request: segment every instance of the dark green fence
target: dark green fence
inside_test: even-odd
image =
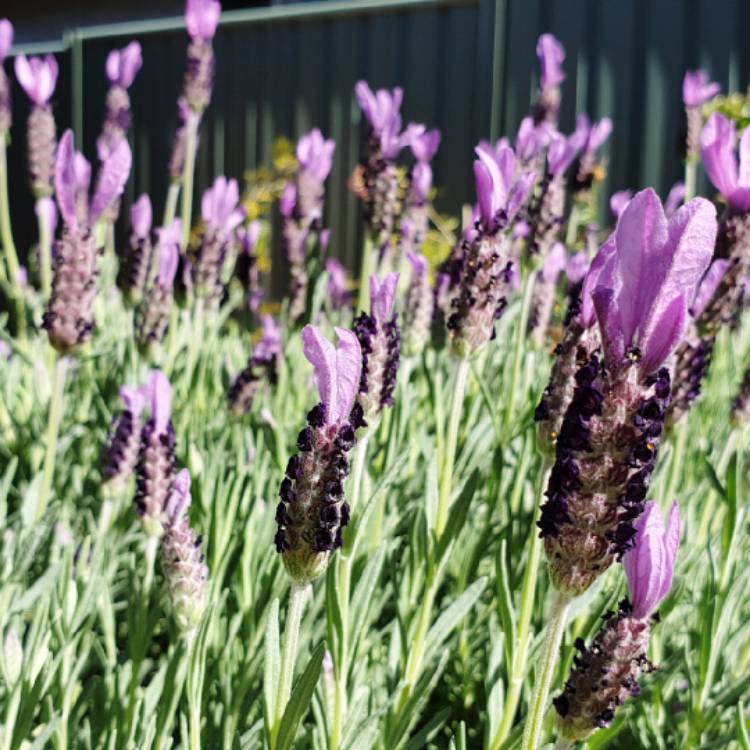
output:
[[[609,148],[608,191],[652,185],[663,192],[682,174],[679,147],[683,131],[681,80],[686,67],[704,66],[726,89],[744,87],[750,75],[750,4],[747,0],[352,0],[348,2],[317,2],[224,14],[216,39],[217,77],[214,97],[202,129],[197,175],[197,195],[219,173],[241,178],[245,170],[269,162],[273,140],[281,134],[294,138],[316,124],[338,143],[334,168],[329,182],[328,215],[334,253],[355,266],[360,228],[357,204],[345,184],[359,157],[362,134],[352,86],[362,77],[375,86],[402,85],[405,89],[404,117],[442,128],[443,142],[434,168],[441,210],[457,212],[462,202],[473,199],[471,168],[472,147],[479,138],[514,133],[532,98],[537,79],[536,40],[541,31],[552,31],[567,49],[562,128],[572,129],[576,112],[587,110],[594,118],[608,113],[616,124]],[[143,45],[144,65],[132,89],[134,170],[126,199],[148,189],[158,212],[166,190],[166,164],[177,119],[175,102],[181,86],[186,40],[181,17],[159,21],[96,27],[71,32],[57,51],[62,68],[56,101],[59,126],[75,125],[79,143],[91,157],[102,116],[106,86],[103,64],[108,51],[136,37]],[[21,248],[34,240],[32,204],[25,186],[24,123],[27,104],[16,86],[11,172],[14,218]]]

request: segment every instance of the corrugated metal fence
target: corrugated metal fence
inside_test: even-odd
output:
[[[273,140],[281,134],[294,139],[315,124],[338,143],[333,173],[329,181],[328,216],[334,253],[356,266],[360,226],[357,204],[345,184],[359,157],[362,134],[352,86],[362,77],[375,86],[405,87],[404,117],[442,128],[443,142],[434,168],[441,210],[457,212],[462,202],[472,199],[471,149],[479,138],[514,133],[532,98],[537,83],[536,40],[541,31],[551,31],[566,45],[568,77],[563,87],[562,128],[572,130],[576,112],[612,116],[615,127],[609,150],[608,190],[651,185],[664,192],[681,174],[679,147],[683,129],[681,82],[685,67],[705,66],[726,90],[746,85],[750,74],[750,3],[740,0],[366,0],[343,2],[318,2],[224,14],[215,42],[217,65],[215,94],[203,124],[197,171],[197,197],[217,173],[241,178],[245,170],[269,162]],[[86,154],[93,157],[104,106],[106,52],[136,37],[143,46],[144,66],[132,88],[134,171],[125,201],[148,189],[158,214],[166,189],[166,165],[177,120],[175,103],[183,75],[186,40],[182,18],[73,30],[55,50],[62,67],[56,99],[56,112],[60,128],[73,125]],[[35,237],[32,204],[25,186],[24,128],[27,105],[17,85],[14,94],[15,120],[10,162],[14,220],[20,247],[26,247]]]

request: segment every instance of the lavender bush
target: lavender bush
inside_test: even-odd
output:
[[[13,26],[0,20],[0,457],[0,748],[240,748],[354,750],[562,748],[750,748],[746,708],[750,652],[745,489],[750,391],[747,301],[750,192],[750,136],[714,101],[719,89],[702,70],[685,75],[686,175],[663,200],[649,186],[623,186],[608,200],[603,194],[611,120],[578,113],[573,132],[563,133],[566,50],[548,33],[539,39],[540,87],[512,138],[481,142],[464,156],[476,183],[460,222],[443,221],[432,202],[441,191],[439,130],[401,120],[406,91],[356,84],[351,104],[363,111],[361,164],[349,182],[363,209],[360,278],[329,253],[327,192],[336,179],[337,144],[314,127],[289,146],[284,166],[241,187],[236,176],[214,175],[193,216],[193,174],[203,115],[211,103],[220,8],[216,0],[187,0],[187,62],[165,196],[125,190],[142,144],[130,142],[130,86],[146,86],[156,65],[134,40],[110,53],[101,75],[108,88],[94,171],[69,130],[56,137],[55,58],[8,59]],[[26,274],[13,241],[10,209],[24,179],[31,182],[39,225],[39,248],[19,248],[34,273]],[[30,99],[26,143],[8,143],[13,72]],[[287,297],[275,301],[268,282],[270,263],[287,269]],[[28,153],[28,175],[7,175],[7,148]],[[700,162],[721,198],[695,196]],[[435,231],[447,252],[437,258]]]

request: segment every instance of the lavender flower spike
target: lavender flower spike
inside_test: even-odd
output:
[[[711,303],[731,296],[731,291],[724,286],[724,278],[730,266],[729,260],[718,259],[713,261],[700,283],[694,298],[689,308],[690,321],[685,335],[674,355],[674,371],[672,395],[666,419],[668,426],[677,423],[689,410],[700,394],[703,381],[706,376],[711,363],[717,329],[716,322],[713,318],[717,307]],[[716,294],[720,287],[725,287],[722,294]],[[724,307],[722,302],[717,309]]]
[[[11,97],[11,93],[10,82],[4,69],[4,62],[12,45],[13,37],[13,27],[9,20],[5,19],[0,19],[0,138],[5,138],[10,128],[12,120]]]
[[[144,388],[133,389],[124,385],[120,390],[120,396],[124,405],[123,409],[113,420],[108,439],[103,449],[101,458],[103,479],[107,482],[111,482],[119,484],[127,482],[133,474],[138,456],[141,425],[141,414],[146,404],[147,394]]]
[[[536,180],[536,173],[532,171],[517,173],[515,155],[510,147],[502,146],[497,150],[480,145],[476,149],[478,159],[473,162],[479,211],[475,230],[463,240],[451,263],[459,293],[452,301],[453,311],[447,321],[454,353],[461,358],[468,357],[482,348],[493,335],[495,321],[505,309],[513,265],[510,250],[510,239],[505,231],[511,224],[530,196]]]
[[[542,347],[546,341],[556,297],[557,282],[560,274],[565,268],[567,260],[567,252],[565,246],[558,241],[551,249],[543,264],[535,285],[532,300],[531,314],[529,320],[529,331],[536,346]]]
[[[613,127],[611,119],[606,117],[591,125],[587,114],[580,114],[578,120],[576,132],[585,132],[586,135],[578,167],[573,183],[573,191],[578,192],[584,192],[589,190],[595,181],[602,179],[603,171],[599,157],[597,153],[609,137]]]
[[[244,210],[239,201],[239,190],[237,181],[220,176],[215,181],[212,187],[204,192],[201,205],[202,218],[205,224],[205,232],[193,271],[195,288],[198,294],[211,300],[216,300],[221,290],[220,277],[223,266],[233,240],[234,232],[241,223],[244,216]]]
[[[695,162],[700,158],[700,134],[703,123],[702,106],[720,92],[720,84],[710,82],[708,74],[703,70],[696,71],[687,71],[683,81],[683,100],[686,110],[687,127],[686,154],[688,161]]]
[[[32,108],[28,118],[27,129],[28,157],[30,180],[33,193],[37,198],[51,195],[53,190],[56,138],[56,125],[49,101],[55,89],[58,73],[58,64],[53,55],[48,55],[44,58],[36,57],[29,59],[24,55],[19,55],[15,61],[15,70],[17,79],[32,102]]]
[[[147,388],[150,411],[150,418],[141,431],[139,452],[136,467],[136,487],[135,502],[137,510],[143,521],[145,533],[151,536],[161,537],[168,519],[167,512],[167,504],[172,494],[176,463],[175,452],[175,433],[171,418],[171,386],[166,376],[160,370],[152,371],[148,381]]]
[[[131,234],[122,259],[117,279],[118,285],[130,304],[138,304],[144,296],[150,272],[152,253],[151,235],[152,219],[152,206],[148,195],[143,193],[131,207]]]
[[[187,0],[185,17],[187,29],[191,39],[187,53],[187,68],[184,81],[184,97],[190,109],[199,114],[203,112],[209,104],[213,87],[214,67],[214,56],[212,42],[221,12],[221,4],[215,0]]]
[[[158,241],[154,254],[158,259],[158,272],[151,289],[137,309],[135,319],[135,339],[141,350],[145,352],[161,343],[167,330],[174,300],[174,283],[179,261],[182,226],[180,219],[174,219],[171,226],[157,230]]]
[[[657,195],[650,189],[637,194],[625,210],[609,243],[613,249],[592,294],[603,350],[603,363],[595,351],[575,374],[576,386],[557,439],[556,456],[539,522],[555,588],[572,596],[582,593],[613,561],[633,547],[634,521],[639,518],[655,463],[670,395],[670,374],[665,364],[683,336],[689,304],[712,256],[716,230],[715,208],[704,199],[694,199],[677,211],[668,224]]]
[[[282,555],[287,572],[297,584],[311,582],[325,571],[332,552],[343,544],[342,531],[349,521],[349,507],[344,498],[344,481],[349,471],[348,454],[356,442],[355,431],[362,420],[361,408],[355,402],[361,372],[362,354],[356,337],[351,331],[336,328],[339,344],[337,349],[316,327],[306,326],[302,333],[305,355],[312,364],[321,402],[308,413],[308,425],[300,432],[297,442],[298,453],[290,459],[279,492],[281,500],[275,513],[278,529],[275,540],[276,548]]]
[[[613,722],[616,709],[629,698],[640,694],[639,679],[642,673],[653,669],[647,658],[651,624],[651,614],[667,594],[671,586],[680,533],[679,511],[676,503],[672,506],[666,531],[658,505],[649,502],[638,522],[634,546],[624,557],[623,562],[631,593],[632,604],[625,599],[618,613],[609,613],[602,628],[588,649],[580,640],[575,643],[581,654],[575,658],[573,670],[562,694],[553,700],[558,713],[558,726],[564,738],[581,741]]]
[[[560,84],[565,80],[565,75],[562,69],[562,64],[565,58],[565,51],[562,45],[553,35],[547,33],[540,36],[536,49],[541,68],[539,99],[535,107],[534,119],[537,124],[545,121],[555,126],[558,120],[560,104]]]
[[[183,633],[190,633],[200,624],[208,602],[208,593],[207,589],[208,571],[202,551],[202,537],[196,534],[189,524],[188,511],[191,502],[190,489],[190,473],[184,468],[175,477],[171,494],[166,507],[166,527],[161,547],[163,558],[164,572],[177,625]]]
[[[235,379],[229,391],[229,402],[232,413],[238,416],[248,413],[252,408],[254,399],[262,383],[264,378],[271,384],[276,383],[283,343],[281,330],[277,323],[272,316],[264,315],[262,319],[262,337],[254,348],[246,366]]]
[[[296,202],[297,218],[304,226],[319,225],[322,219],[323,206],[325,193],[323,185],[331,170],[335,148],[335,142],[330,139],[325,139],[319,129],[315,128],[298,140],[296,154],[300,167],[296,183]]]
[[[128,90],[142,65],[141,45],[134,40],[121,50],[112,50],[107,57],[106,66],[106,72],[110,85],[107,95],[105,118],[101,134],[97,140],[97,150],[98,156],[101,161],[105,160],[115,145],[126,136],[131,123],[130,101]]]
[[[352,297],[349,280],[345,267],[336,258],[328,258],[326,262],[326,270],[328,274],[328,280],[326,290],[326,296],[334,310],[343,309],[347,307],[351,304]]]
[[[589,128],[580,122],[577,130],[568,137],[558,133],[552,136],[547,153],[548,174],[542,185],[541,192],[530,210],[532,233],[529,242],[529,251],[544,258],[558,238],[563,223],[565,210],[565,180],[564,175],[586,143],[589,136]]]
[[[404,311],[404,349],[408,356],[417,356],[421,354],[430,337],[435,303],[435,296],[429,278],[429,269],[427,259],[421,254],[408,251],[407,256],[412,268],[411,282],[407,293]]]
[[[82,212],[85,216],[79,216],[72,130],[63,135],[58,148],[55,167],[56,196],[65,227],[62,238],[57,242],[54,250],[52,291],[42,323],[48,333],[50,343],[61,352],[68,352],[83,344],[90,338],[94,324],[92,306],[96,290],[97,270],[96,266],[97,246],[90,226],[121,193],[130,170],[130,152],[127,142],[123,141],[103,165],[98,188],[92,200],[91,208],[84,206]]]
[[[393,398],[400,359],[400,333],[395,312],[393,308],[399,277],[399,273],[391,273],[382,281],[376,276],[370,276],[371,314],[362,313],[355,319],[353,329],[361,347],[362,357],[362,367],[357,402],[361,407],[364,420],[362,424],[354,427],[373,426],[378,422],[384,408],[393,404]]]

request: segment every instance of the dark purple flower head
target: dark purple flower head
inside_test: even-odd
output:
[[[666,596],[671,588],[680,536],[680,524],[679,509],[676,502],[672,505],[666,530],[661,511],[656,503],[647,503],[643,513],[635,524],[636,532],[634,547],[624,555],[623,562],[631,594],[632,616],[639,619],[645,619],[655,610]]]
[[[637,194],[622,213],[615,232],[608,242],[614,243],[615,252],[612,258],[612,279],[600,280],[592,295],[601,333],[607,367],[613,372],[619,371],[627,362],[632,353],[637,352],[639,373],[644,377],[656,371],[678,345],[684,330],[688,306],[712,256],[717,228],[715,209],[711,203],[701,198],[694,199],[678,210],[668,223],[659,198],[651,188]]]
[[[12,45],[14,32],[11,22],[7,19],[0,19],[0,65],[4,62],[9,52]]]
[[[324,138],[320,130],[316,128],[300,138],[297,144],[296,153],[301,169],[307,171],[319,182],[324,182],[331,170],[336,141]]]
[[[39,57],[28,58],[24,55],[19,55],[15,60],[15,71],[18,81],[26,93],[35,105],[40,106],[46,105],[54,92],[58,75],[58,64],[53,55],[49,54],[43,58]]]
[[[221,12],[221,4],[215,0],[187,0],[185,18],[187,30],[191,38],[210,41],[214,36]]]
[[[701,133],[701,156],[707,173],[713,184],[727,199],[732,207],[741,212],[750,211],[750,128],[746,128],[739,142],[739,165],[736,150],[736,123],[715,111],[709,118]]]
[[[687,71],[683,81],[683,100],[686,107],[691,108],[701,107],[705,103],[717,95],[721,88],[719,84],[710,82],[707,72],[703,70]]]
[[[694,318],[698,318],[712,299],[730,264],[729,260],[723,259],[718,259],[713,261],[711,265],[706,272],[698,286],[695,296],[690,306],[689,311]]]
[[[325,412],[325,425],[342,425],[348,418],[354,404],[360,380],[362,361],[361,349],[357,338],[351,331],[337,327],[335,330],[340,342],[337,349],[317,327],[308,325],[302,331],[304,354],[313,367],[315,380]]]
[[[686,190],[684,182],[679,181],[673,185],[664,203],[664,208],[665,214],[669,219],[683,203],[686,195]]]
[[[632,191],[628,189],[616,192],[610,197],[610,208],[615,218],[618,219],[632,198]]]
[[[201,208],[202,218],[208,229],[218,233],[227,237],[241,223],[244,216],[244,211],[239,201],[239,191],[237,181],[233,179],[227,180],[226,177],[220,176],[215,181],[212,187],[205,191],[202,198]]]
[[[106,61],[106,72],[108,80],[113,84],[127,89],[131,86],[136,75],[142,66],[142,54],[140,44],[136,41],[132,41],[125,48],[112,50],[109,54]]]
[[[517,177],[515,154],[509,146],[502,146],[497,150],[481,144],[474,149],[478,158],[474,163],[474,170],[479,210],[479,220],[485,232],[493,233],[499,228],[503,228],[509,225],[529,198],[535,184],[536,176],[535,171],[527,171]]]
[[[562,69],[562,64],[565,58],[565,51],[561,43],[552,34],[546,33],[540,36],[537,44],[536,51],[541,68],[541,78],[540,80],[542,88],[552,87],[557,86],[565,80],[565,74]]]

